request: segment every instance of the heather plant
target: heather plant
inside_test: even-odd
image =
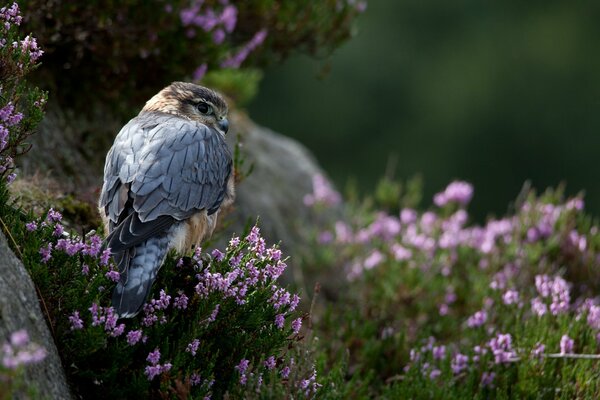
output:
[[[320,256],[312,256],[313,270],[335,268],[346,276],[336,299],[323,307],[320,324],[316,324],[317,336],[329,338],[318,348],[327,354],[322,374],[342,368],[350,376],[352,388],[360,387],[372,396],[431,398],[491,398],[524,397],[597,398],[600,393],[598,382],[598,347],[600,343],[598,253],[600,242],[597,224],[585,214],[581,196],[564,200],[561,190],[548,191],[539,197],[532,192],[524,193],[514,205],[514,211],[501,219],[492,218],[484,225],[470,224],[467,207],[474,193],[470,183],[456,181],[434,196],[432,207],[422,212],[405,205],[416,195],[397,191],[399,211],[392,213],[378,209],[376,199],[358,205],[349,203],[347,216],[315,235]],[[327,213],[327,204],[338,197],[334,190],[316,179],[314,192],[307,197],[307,204]],[[334,362],[346,358],[345,363]]]
[[[37,34],[46,52],[44,64],[39,76],[56,94],[57,98],[72,107],[82,104],[84,111],[92,101],[109,99],[121,106],[137,105],[144,101],[167,83],[187,76],[194,80],[200,80],[207,72],[243,68],[259,68],[299,51],[320,56],[328,54],[351,36],[353,19],[366,8],[365,2],[350,0],[331,0],[316,2],[304,0],[284,1],[260,0],[243,1],[223,0],[182,0],[124,1],[117,3],[24,0],[20,3],[26,11],[25,25]]]
[[[16,178],[14,159],[28,151],[30,147],[26,141],[43,116],[43,108],[46,102],[46,94],[38,89],[30,86],[24,78],[38,66],[37,62],[43,53],[34,37],[30,35],[23,37],[19,29],[23,19],[17,2],[0,8],[0,179],[11,182]]]
[[[31,364],[39,363],[45,359],[46,355],[46,350],[36,343],[31,341],[28,332],[23,329],[11,333],[8,339],[1,343],[0,350],[0,381],[2,384],[0,387],[0,399],[5,399],[12,398],[18,393],[22,395],[26,393],[32,397],[38,394],[35,386],[35,382],[26,382],[23,376],[24,368]]]
[[[188,258],[169,257],[142,312],[134,319],[118,319],[110,305],[110,293],[119,276],[106,249],[102,249],[100,236],[92,232],[82,238],[64,228],[61,213],[51,209],[43,218],[35,219],[5,205],[2,210],[3,219],[11,228],[11,238],[38,289],[43,307],[74,391],[92,398],[111,397],[121,398],[188,397],[199,398],[252,391],[258,395],[262,392],[312,395],[318,387],[315,370],[307,367],[312,361],[298,357],[302,349],[297,349],[303,317],[295,311],[301,298],[278,285],[276,281],[287,266],[277,246],[268,247],[255,225],[244,237],[233,237],[224,251],[214,250],[207,254],[199,248]],[[4,188],[2,204],[6,204],[7,194]]]

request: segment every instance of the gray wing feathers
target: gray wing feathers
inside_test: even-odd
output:
[[[105,241],[105,246],[110,248],[121,273],[121,279],[113,293],[113,304],[121,317],[133,316],[139,311],[147,297],[153,282],[168,250],[173,231],[180,221],[190,217],[200,210],[206,209],[208,214],[214,214],[223,200],[232,167],[231,154],[222,136],[215,130],[201,124],[171,115],[158,113],[143,113],[124,126],[117,136],[113,146],[107,155],[104,173],[104,183],[99,203],[108,216],[110,233]]]
[[[142,221],[150,220],[160,215],[170,215],[180,220],[188,217],[199,210],[219,208],[231,168],[231,155],[221,135],[217,132],[203,125],[184,120],[178,120],[172,125],[162,125],[162,130],[153,134],[153,140],[146,145],[140,157],[138,170],[131,184],[131,190],[134,195],[134,208]]]
[[[149,113],[140,115],[129,122],[118,134],[112,149],[107,156],[105,171],[105,181],[99,205],[105,207],[110,220],[116,223],[125,205],[118,195],[121,185],[129,183],[134,208],[142,221],[149,221],[161,215],[169,215],[179,220],[187,218],[198,210],[207,209],[213,212],[218,208],[225,192],[227,180],[231,171],[231,154],[221,135],[214,130],[198,123],[166,114]]]

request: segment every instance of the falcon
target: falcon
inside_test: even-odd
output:
[[[138,313],[147,299],[156,276],[169,250],[185,253],[212,235],[220,208],[233,203],[234,191],[231,153],[225,141],[225,135],[228,130],[227,105],[221,96],[211,89],[190,83],[174,82],[149,100],[138,115],[129,121],[120,131],[106,157],[103,185],[99,200],[99,209],[108,233],[103,245],[110,250],[120,275],[112,296],[112,305],[120,318],[133,317]]]

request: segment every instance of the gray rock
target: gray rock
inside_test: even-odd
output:
[[[286,283],[304,281],[301,270],[294,268],[294,257],[299,255],[304,250],[310,230],[315,219],[312,210],[304,205],[303,200],[305,195],[313,192],[312,179],[315,174],[325,174],[310,152],[298,142],[254,123],[243,113],[236,112],[231,115],[233,129],[228,135],[228,140],[233,148],[239,135],[242,155],[246,166],[252,165],[252,172],[236,188],[236,200],[233,206],[234,210],[226,219],[232,223],[226,227],[224,236],[228,238],[234,233],[240,234],[248,224],[252,224],[258,219],[262,234],[269,243],[279,243],[284,254],[292,257],[287,271],[283,278]]]
[[[12,252],[3,233],[0,233],[0,342],[7,340],[11,333],[23,329],[27,331],[31,341],[40,345],[46,350],[47,354],[44,360],[36,364],[26,365],[24,373],[24,383],[26,388],[33,388],[36,392],[35,398],[60,399],[72,399],[59,356],[51,334],[42,313],[33,283],[23,265]],[[13,394],[15,399],[29,399],[29,393],[24,389]]]

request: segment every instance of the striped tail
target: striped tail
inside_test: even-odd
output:
[[[114,254],[113,257],[117,263],[121,274],[119,281],[113,292],[112,299],[112,305],[116,312],[119,318],[131,318],[138,314],[144,304],[149,296],[150,290],[159,270],[163,263],[168,252],[172,236],[171,229],[165,233],[148,239],[144,242],[133,247]]]

